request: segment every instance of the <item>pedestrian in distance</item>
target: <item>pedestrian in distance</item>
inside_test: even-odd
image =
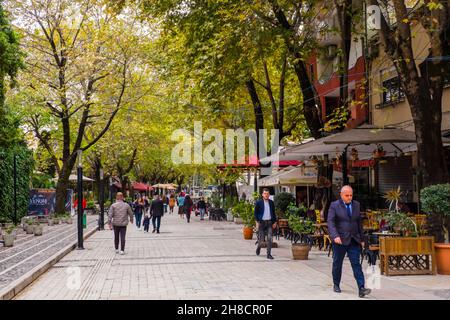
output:
[[[185,199],[184,200],[184,213],[186,217],[188,223],[190,223],[190,219],[191,211],[193,207],[193,202],[189,195],[186,195]]]
[[[204,218],[206,211],[206,204],[203,197],[201,197],[201,198],[197,204],[197,208],[199,209],[200,215],[200,220],[204,220]]]
[[[154,232],[160,233],[160,230],[161,218],[164,214],[164,208],[163,203],[160,196],[158,194],[155,199],[152,203],[150,209],[150,214],[152,217],[153,230],[152,233],[156,233]]]
[[[348,185],[342,187],[340,193],[340,199],[331,203],[328,213],[328,217],[327,221],[329,233],[332,240],[333,256],[332,274],[334,287],[333,288],[334,292],[341,293],[340,284],[342,272],[343,261],[346,255],[348,255],[353,271],[354,276],[358,287],[358,295],[361,298],[369,294],[372,290],[365,288],[365,281],[360,260],[361,250],[364,246],[362,220],[360,212],[360,202],[353,200],[353,189]]]
[[[110,206],[108,214],[108,223],[110,230],[114,229],[114,241],[115,249],[116,253],[123,255],[125,247],[125,239],[127,226],[130,221],[133,225],[133,213],[131,208],[129,204],[123,201],[123,193],[119,192],[116,195],[116,202]],[[120,237],[120,252],[119,249],[119,235]]]
[[[176,199],[175,200],[175,195],[173,193],[170,195],[169,202],[169,214],[173,213],[173,210],[175,205]]]
[[[270,192],[267,188],[263,189],[262,197],[263,199],[256,201],[254,211],[255,219],[258,225],[258,242],[256,251],[256,255],[260,255],[261,246],[264,241],[266,232],[267,234],[267,259],[274,259],[271,254],[273,234],[273,230],[276,226],[277,222],[277,218],[275,213],[275,209],[274,202],[270,198]]]
[[[139,229],[137,230],[141,230],[141,226],[142,216],[145,209],[145,202],[143,198],[139,195],[137,199],[135,200],[134,205],[134,211],[136,222],[136,227]]]
[[[179,214],[180,218],[184,218],[184,206],[185,198],[181,193],[177,199],[178,205]]]
[[[163,206],[164,210],[164,213],[167,213],[168,205],[168,197],[164,194],[162,197]]]
[[[145,213],[144,220],[143,219],[144,232],[149,232],[150,218],[150,217],[149,213]]]

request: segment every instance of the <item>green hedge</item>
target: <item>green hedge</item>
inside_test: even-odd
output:
[[[32,173],[34,164],[32,153],[25,145],[18,144],[14,146],[5,148],[4,147],[0,148],[0,222],[5,222],[12,221],[14,213],[14,177],[13,173],[14,167],[14,154],[16,155],[17,171],[17,218],[19,222],[23,216],[27,215],[27,211],[29,202],[29,193],[30,177]]]

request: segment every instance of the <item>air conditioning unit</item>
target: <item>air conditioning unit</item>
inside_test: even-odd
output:
[[[337,45],[331,44],[333,45],[328,45],[326,49],[326,55],[327,59],[331,59],[330,60],[334,59],[337,55]]]

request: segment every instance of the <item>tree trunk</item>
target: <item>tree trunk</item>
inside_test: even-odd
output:
[[[69,178],[71,170],[70,170],[64,165],[61,171],[61,173],[58,180],[56,188],[56,202],[55,213],[58,214],[65,214],[65,207],[67,194],[67,190],[69,187]]]

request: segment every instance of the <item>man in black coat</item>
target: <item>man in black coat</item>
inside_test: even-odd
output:
[[[353,271],[359,290],[359,297],[363,297],[372,291],[365,288],[365,280],[360,261],[361,251],[361,247],[364,247],[362,221],[360,213],[360,205],[358,201],[353,200],[353,189],[349,186],[345,186],[341,188],[340,199],[331,203],[328,213],[328,218],[327,222],[330,236],[333,242],[333,262],[332,273],[335,292],[340,293],[341,291],[339,287],[342,273],[342,266],[346,253],[350,260]]]
[[[255,206],[254,214],[255,218],[258,224],[258,246],[256,250],[256,254],[259,255],[260,253],[261,245],[264,240],[265,234],[267,231],[267,259],[273,259],[271,252],[272,244],[273,230],[276,226],[277,216],[276,218],[274,202],[269,199],[270,194],[268,189],[264,189],[262,195],[263,199],[256,201]]]
[[[152,233],[156,232],[160,234],[160,229],[161,217],[163,216],[164,210],[164,205],[159,195],[157,195],[155,200],[153,201],[152,201],[150,209],[150,214],[152,217],[153,230]]]

